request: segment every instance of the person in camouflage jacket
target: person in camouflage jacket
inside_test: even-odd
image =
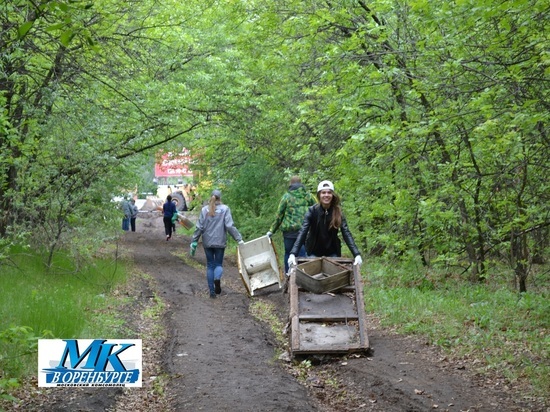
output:
[[[299,176],[292,176],[288,190],[282,197],[279,204],[275,220],[266,235],[270,237],[280,228],[282,232],[283,236],[285,252],[284,263],[285,261],[285,273],[289,271],[288,260],[292,248],[302,226],[304,216],[309,207],[317,203],[316,199],[303,185]],[[306,256],[305,247],[302,247],[297,256]]]

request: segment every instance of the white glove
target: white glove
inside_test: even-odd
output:
[[[269,230],[266,234],[267,237],[271,238],[272,236],[272,232],[270,231]]]
[[[238,244],[242,244],[246,243],[242,240],[238,241]]]
[[[360,255],[355,256],[354,265],[361,265],[362,263],[362,259]]]
[[[290,254],[288,259],[288,263],[289,267],[292,266],[296,265],[296,258],[294,254]]]

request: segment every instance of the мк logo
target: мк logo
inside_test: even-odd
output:
[[[126,387],[142,387],[142,381],[141,373],[142,367],[142,340],[67,339],[63,340],[55,339],[38,339],[38,387],[80,387],[85,386],[100,387],[104,386],[109,387],[115,386]]]

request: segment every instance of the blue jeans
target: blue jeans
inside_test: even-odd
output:
[[[286,237],[283,236],[285,252],[284,258],[285,272],[286,274],[289,270],[288,261],[289,256],[292,249],[296,240],[296,238],[292,238]],[[297,256],[295,257],[304,257],[306,256],[306,252],[305,247],[306,246],[302,245]]]
[[[220,280],[222,276],[223,272],[223,267],[222,267],[225,248],[204,248],[207,262],[207,271],[206,273],[209,290],[211,295],[215,293],[214,280]]]
[[[122,221],[122,228],[124,231],[128,231],[130,227],[130,218],[123,218]]]

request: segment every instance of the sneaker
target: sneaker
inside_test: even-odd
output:
[[[216,294],[214,293],[210,293],[210,298],[214,299],[217,298]]]
[[[219,279],[215,280],[214,281],[215,289],[215,293],[218,294],[222,293],[221,292],[221,288],[220,281]]]

